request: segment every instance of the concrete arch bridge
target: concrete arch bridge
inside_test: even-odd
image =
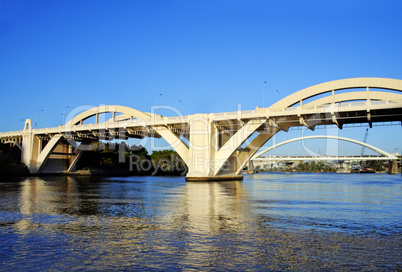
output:
[[[22,151],[22,161],[32,173],[57,172],[73,172],[87,141],[152,137],[162,137],[173,147],[188,166],[187,181],[205,180],[221,180],[242,179],[240,172],[253,155],[273,136],[280,131],[288,131],[290,127],[304,126],[312,130],[319,125],[337,125],[341,130],[344,124],[367,123],[371,126],[374,122],[402,121],[402,80],[382,78],[351,78],[322,83],[296,92],[281,100],[269,107],[263,108],[258,107],[254,110],[169,117],[139,111],[128,107],[113,105],[97,107],[80,113],[63,126],[33,130],[31,119],[26,120],[23,130],[0,133],[0,142],[18,145]],[[110,113],[112,117],[107,120],[101,120],[104,113]]]
[[[315,135],[313,136],[309,136],[296,138],[281,142],[263,150],[255,154],[250,161],[254,167],[258,166],[262,166],[268,163],[269,164],[280,162],[280,161],[285,162],[310,161],[310,160],[319,161],[353,161],[357,162],[361,161],[378,160],[388,161],[389,167],[389,173],[398,173],[398,168],[397,163],[398,157],[393,154],[389,153],[378,148],[361,141],[343,137],[327,135]],[[262,156],[266,153],[279,147],[290,143],[300,141],[309,140],[311,139],[332,139],[340,141],[344,141],[356,144],[374,151],[378,155],[358,156],[344,156],[334,155],[330,156],[328,155],[312,154],[309,156]]]

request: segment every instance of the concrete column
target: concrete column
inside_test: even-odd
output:
[[[211,143],[211,137],[212,125],[210,120],[208,114],[198,114],[190,116],[192,117],[189,123],[190,125],[190,137],[189,146],[190,158],[188,165],[189,170],[187,176],[188,177],[196,177],[200,178],[204,177],[213,176],[213,172],[211,168],[211,163],[214,158],[213,153],[213,149]]]
[[[25,122],[23,133],[22,149],[21,162],[25,164],[28,168],[31,173],[36,173],[37,171],[37,159],[39,147],[39,144],[40,140],[34,135],[32,127],[32,120],[28,118]]]
[[[255,173],[254,168],[253,161],[251,160],[249,160],[248,165],[248,169],[247,173],[249,174],[253,174]]]
[[[238,166],[236,157],[230,158],[226,163],[232,175],[218,175],[214,174],[221,168],[223,162],[219,161],[216,155],[222,144],[222,140],[226,141],[230,138],[226,135],[222,136],[228,139],[219,139],[218,135],[219,131],[210,118],[210,114],[195,114],[197,115],[192,115],[189,121],[190,129],[189,152],[189,160],[187,165],[189,170],[186,176],[186,181],[205,181],[228,180],[238,180],[244,177],[235,174],[236,170]]]
[[[398,160],[393,160],[389,162],[388,170],[388,174],[398,174],[399,172],[397,161]]]

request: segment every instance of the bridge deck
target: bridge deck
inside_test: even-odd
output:
[[[325,125],[336,124],[341,128],[343,124],[360,123],[386,122],[393,121],[402,121],[402,101],[399,103],[390,103],[384,102],[372,101],[370,102],[361,102],[329,105],[329,106],[306,109],[300,106],[283,109],[259,108],[255,110],[210,114],[210,118],[224,129],[226,124],[227,129],[235,130],[242,126],[248,121],[262,118],[272,120],[263,127],[276,126],[286,131],[289,127],[301,126],[305,126],[313,128],[317,125]],[[168,126],[178,134],[188,134],[189,129],[188,125],[193,115],[188,116],[166,117],[160,116],[146,120],[132,120],[128,119],[115,122],[111,120],[101,123],[86,124],[70,126],[61,126],[49,128],[33,129],[32,132],[37,135],[43,135],[66,134],[72,137],[85,139],[84,137],[103,138],[102,135],[97,135],[96,132],[120,131],[120,134],[112,135],[108,133],[103,136],[107,138],[122,137],[142,138],[146,136],[151,137],[159,137],[161,136],[151,128],[155,126]],[[0,133],[0,139],[15,137],[22,137],[24,130],[19,131],[3,132]],[[78,134],[84,132],[86,136],[81,138]]]

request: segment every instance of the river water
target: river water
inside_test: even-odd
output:
[[[208,183],[186,183],[182,177],[117,177],[113,178],[35,177],[16,179],[1,179],[0,184],[0,271],[109,271],[113,270],[138,271],[349,271],[395,271],[402,268],[402,179],[400,175],[375,174],[287,174],[261,173],[253,175],[246,175],[243,181]]]

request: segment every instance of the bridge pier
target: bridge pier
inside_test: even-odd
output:
[[[399,172],[398,163],[397,165],[397,160],[393,160],[389,162],[388,169],[388,174],[398,174]]]
[[[247,173],[250,174],[254,174],[255,172],[253,162],[252,160],[249,160],[248,165]]]
[[[237,157],[235,156],[228,159],[219,157],[219,152],[222,151],[222,147],[229,141],[230,135],[220,132],[218,128],[211,118],[210,114],[197,114],[192,116],[189,122],[190,128],[189,155],[190,158],[188,162],[188,172],[185,178],[188,181],[211,181],[234,180],[242,180],[244,176],[236,174],[237,167]],[[221,170],[226,170],[224,174],[219,174]],[[231,153],[235,153],[234,149]]]
[[[229,175],[225,176],[225,175],[223,176],[186,176],[185,179],[188,182],[207,182],[222,181],[226,181],[243,180],[243,175]]]
[[[34,135],[32,127],[32,120],[28,118],[25,122],[24,129],[22,134],[23,137],[21,153],[21,162],[25,164],[31,173],[36,173],[37,171],[37,159],[39,151],[40,146],[40,142],[38,138]]]

